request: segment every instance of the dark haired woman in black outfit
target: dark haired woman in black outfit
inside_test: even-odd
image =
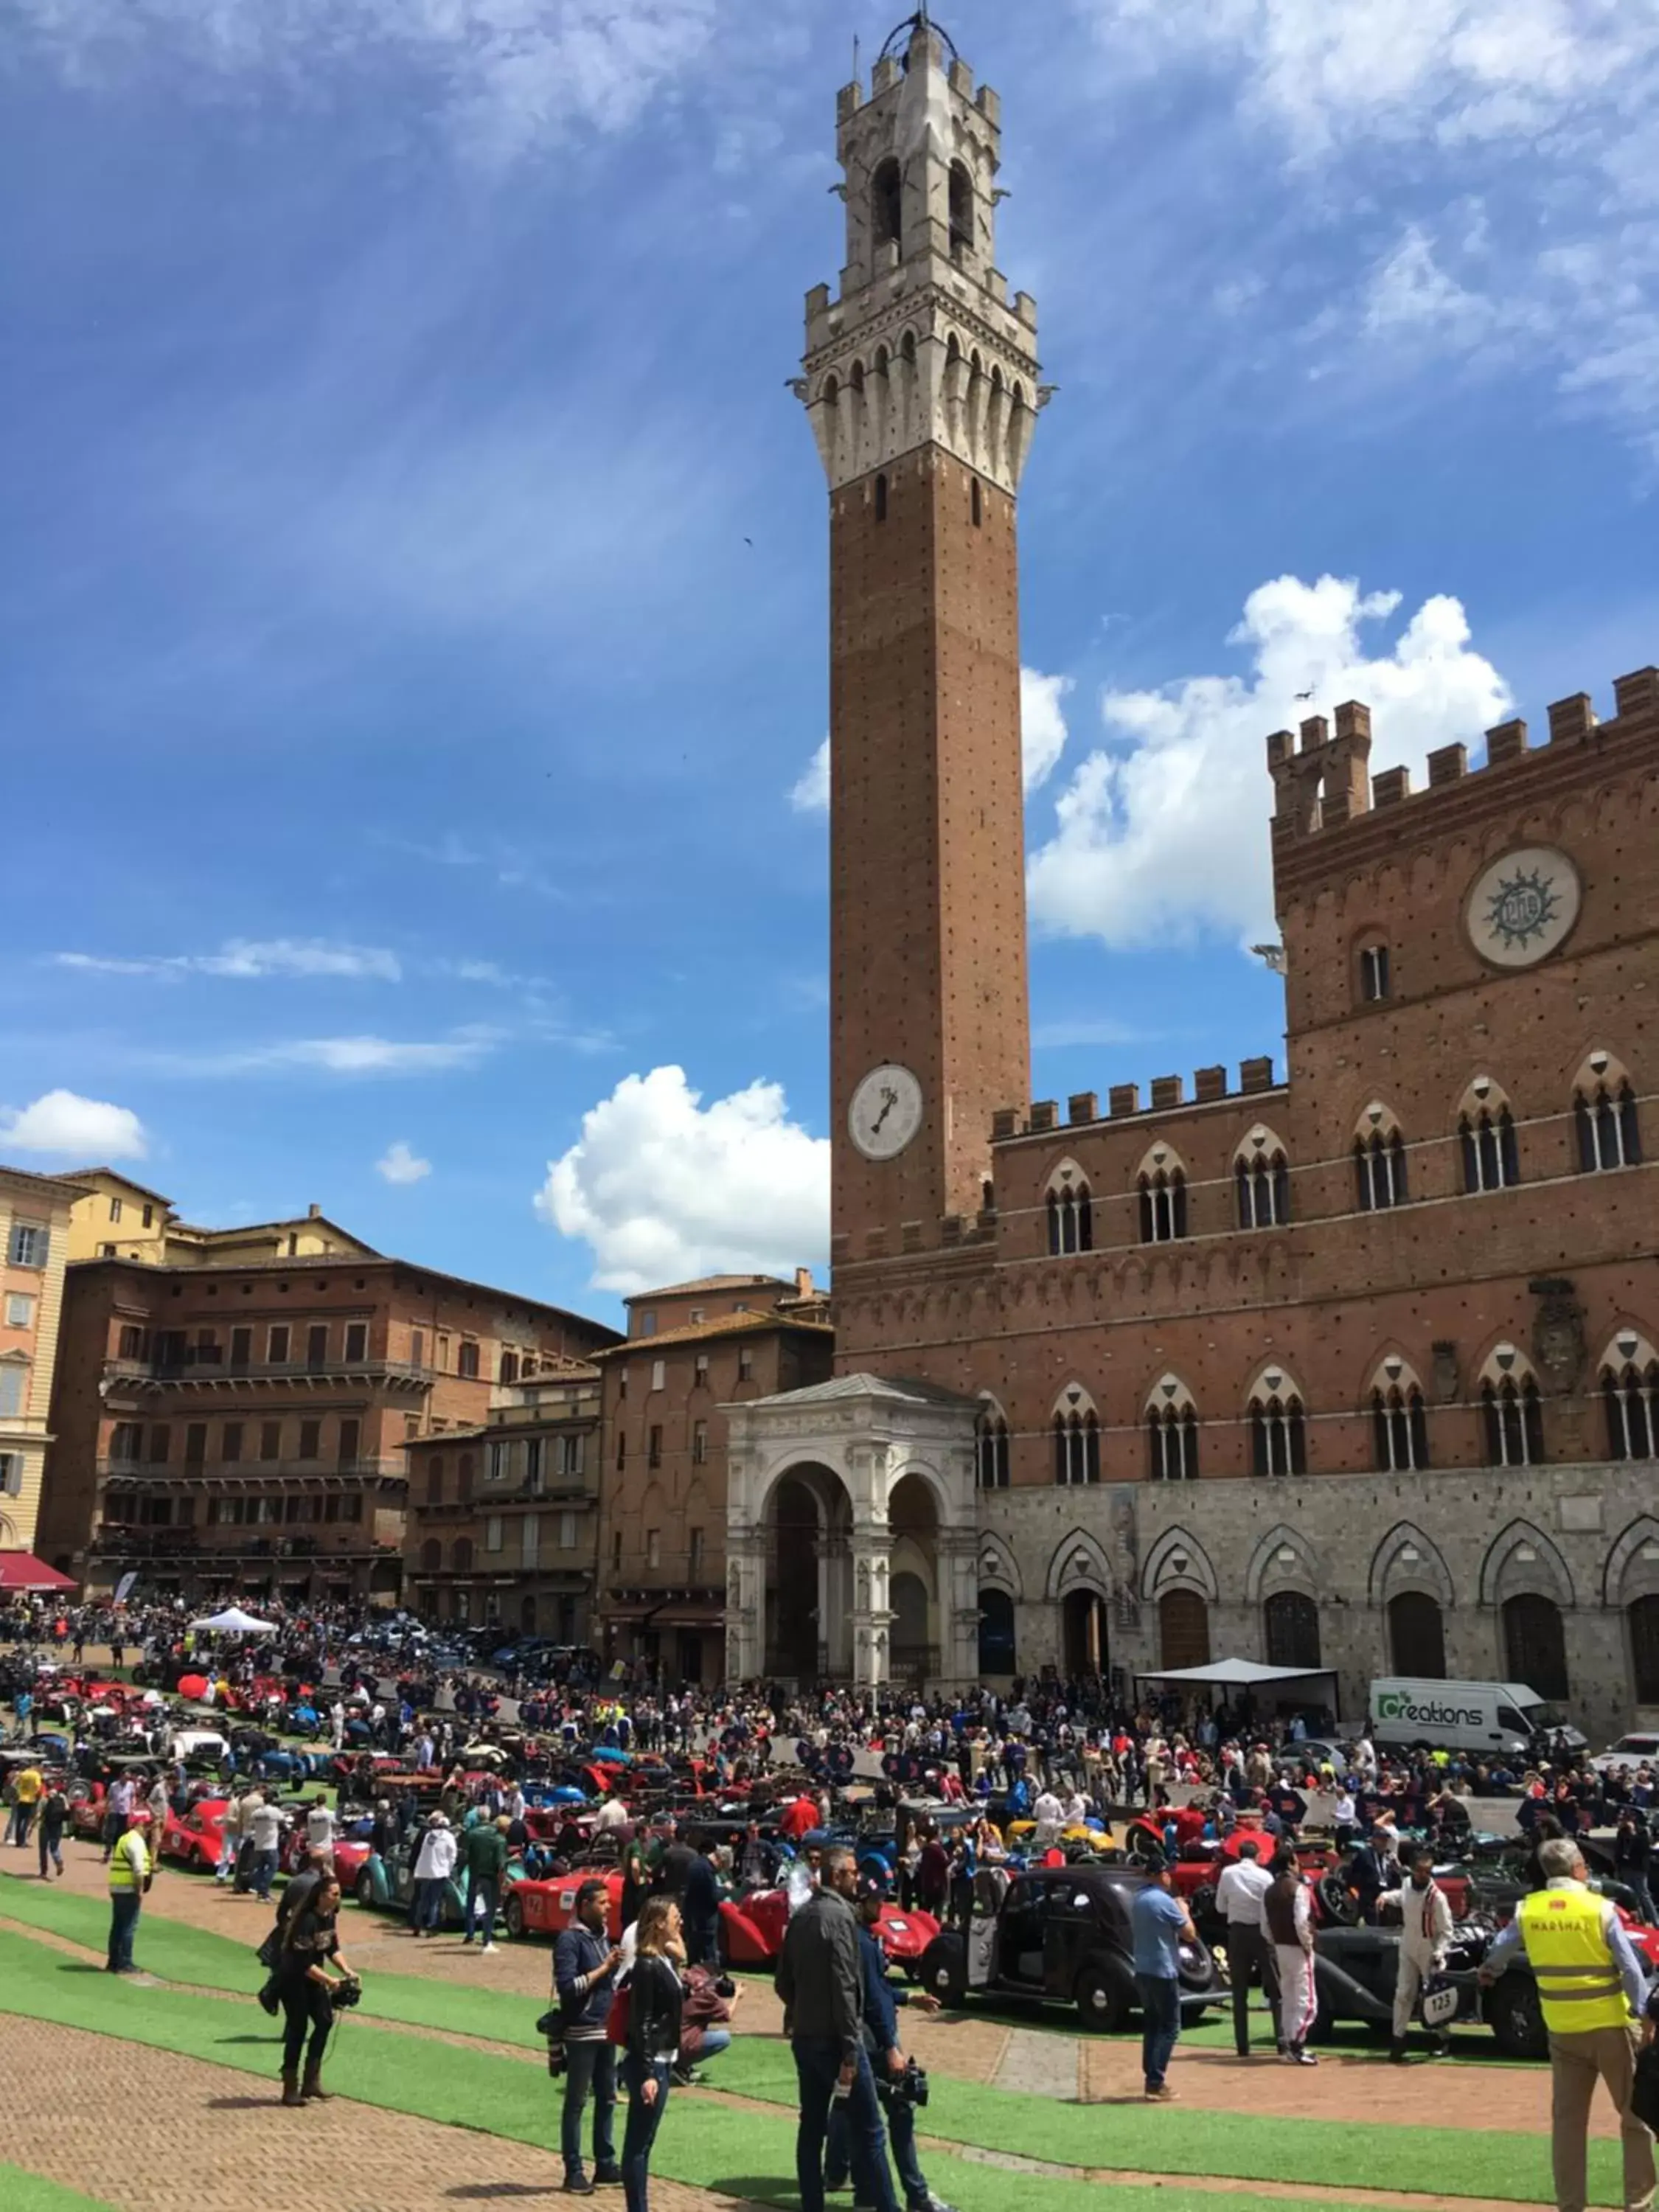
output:
[[[286,2106],[299,2106],[310,2100],[326,2100],[320,2085],[320,2064],[333,2020],[332,1992],[340,1983],[355,1979],[339,1948],[335,1921],[342,1897],[338,1880],[325,1875],[309,1900],[285,1924],[277,1971],[278,1988],[285,2015],[282,2103]],[[302,2054],[306,2062],[303,2085],[300,2073]],[[338,1972],[330,1972],[327,1962],[333,1961]]]
[[[684,1996],[680,1974],[685,1955],[678,1905],[660,1895],[647,1900],[638,1923],[635,1961],[629,1984],[630,1994],[629,2034],[621,2071],[629,2100],[621,2164],[627,2212],[647,2212],[648,2158],[668,2100],[672,2070],[678,2052]]]

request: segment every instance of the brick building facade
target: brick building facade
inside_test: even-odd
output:
[[[223,1266],[100,1258],[70,1265],[66,1274],[52,1418],[54,1437],[36,1539],[42,1555],[100,1595],[136,1570],[146,1595],[312,1599],[368,1595],[393,1603],[402,1589],[408,1441],[487,1424],[493,1391],[544,1364],[580,1359],[616,1340],[616,1331],[563,1311],[362,1250],[349,1256],[299,1253]]]
[[[809,294],[805,400],[830,477],[832,551],[832,1017],[836,1386],[747,1407],[734,1420],[728,1517],[729,1668],[752,1673],[766,1660],[783,1552],[850,1601],[842,1664],[877,1680],[915,1651],[945,1680],[1051,1665],[1120,1674],[1227,1654],[1337,1668],[1346,1710],[1381,1670],[1519,1677],[1601,1729],[1659,1705],[1659,1191],[1653,996],[1659,988],[1659,672],[1620,678],[1610,721],[1578,697],[1552,708],[1546,744],[1514,722],[1486,733],[1482,766],[1449,745],[1415,796],[1402,769],[1370,775],[1369,714],[1353,702],[1268,739],[1274,877],[1286,982],[1288,1066],[1257,1060],[1113,1093],[1030,1103],[1024,977],[1001,939],[1023,931],[1019,715],[1001,672],[1018,665],[1013,500],[1037,402],[1034,302],[1007,298],[991,258],[997,107],[932,25],[839,100],[849,244],[839,298]]]

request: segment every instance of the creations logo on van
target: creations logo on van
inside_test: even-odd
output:
[[[1437,1699],[1419,1702],[1403,1692],[1384,1693],[1378,1698],[1378,1718],[1382,1721],[1406,1721],[1414,1724],[1448,1727],[1480,1728],[1487,1717],[1479,1708],[1464,1708],[1441,1703]]]

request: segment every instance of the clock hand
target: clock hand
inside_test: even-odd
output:
[[[893,1107],[897,1102],[898,1094],[896,1090],[888,1087],[884,1089],[883,1096],[884,1102],[881,1112],[872,1127],[872,1135],[878,1133]]]

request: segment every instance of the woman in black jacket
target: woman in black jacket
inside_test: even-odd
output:
[[[332,1992],[340,1983],[354,1979],[340,1950],[335,1923],[342,1896],[337,1879],[329,1874],[320,1881],[311,1897],[283,1923],[276,1972],[278,1990],[285,2015],[282,2103],[290,2107],[327,2099],[319,2079],[323,2054],[333,2021]],[[299,2072],[303,2054],[306,2066],[303,2084]],[[328,1971],[331,1960],[338,1972]]]
[[[680,1971],[685,1958],[679,1908],[670,1898],[659,1896],[647,1901],[637,1925],[635,1966],[628,1985],[630,1994],[628,2037],[621,2075],[629,2100],[621,2164],[627,2212],[647,2212],[648,2157],[668,2100],[672,2069],[678,2054],[683,2000]]]

